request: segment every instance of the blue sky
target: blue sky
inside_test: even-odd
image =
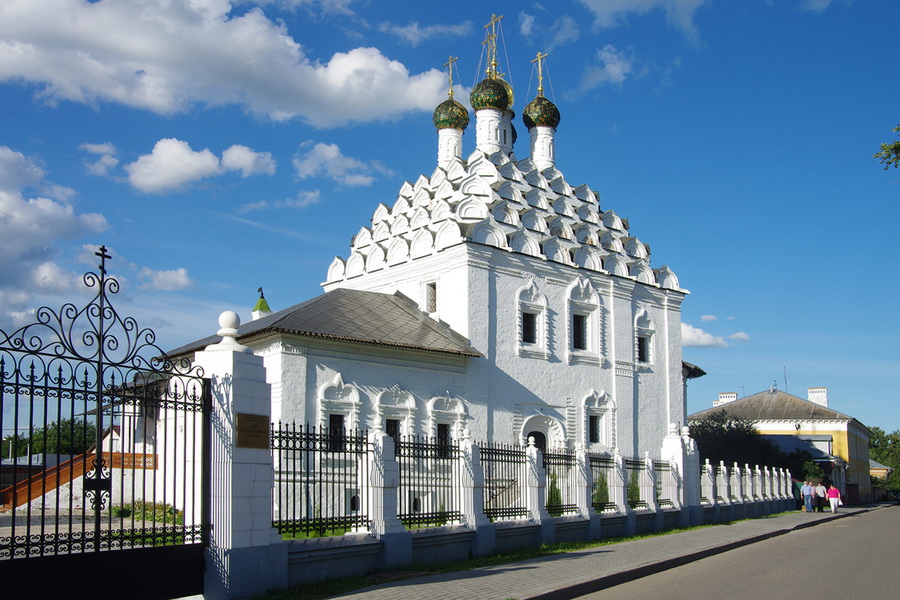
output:
[[[709,407],[719,392],[756,393],[774,384],[804,398],[808,386],[827,386],[831,407],[888,430],[900,429],[900,321],[896,309],[900,170],[884,171],[872,156],[900,121],[895,39],[900,5],[894,0],[559,0],[549,3],[464,1],[447,4],[342,0],[270,0],[257,2],[136,0],[3,0],[0,17],[0,327],[8,331],[33,319],[34,307],[79,300],[81,274],[96,263],[92,250],[105,243],[114,257],[109,268],[123,283],[116,307],[156,331],[164,349],[215,332],[220,311],[236,309],[246,321],[260,285],[275,310],[317,295],[332,257],[347,256],[350,240],[381,202],[392,204],[403,182],[434,171],[437,147],[430,112],[446,95],[445,61],[458,56],[457,99],[467,102],[468,91],[478,79],[486,10],[502,15],[501,66],[516,91],[516,113],[536,94],[531,62],[538,51],[547,52],[545,89],[563,116],[557,135],[557,165],[572,185],[587,184],[601,194],[601,206],[629,219],[632,233],[651,246],[653,267],[668,264],[691,293],[684,302],[685,358],[709,373],[689,384],[689,413]],[[521,124],[516,154],[527,157],[527,137]],[[464,138],[464,156],[474,149],[472,125]]]

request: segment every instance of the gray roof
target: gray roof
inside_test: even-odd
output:
[[[841,420],[850,421],[853,417],[779,390],[768,390],[712,408],[701,411],[688,416],[689,421],[703,419],[721,411],[727,411],[728,415],[734,418],[754,421],[769,420],[790,420],[794,421],[813,420]]]
[[[281,333],[457,355],[476,357],[484,356],[471,347],[468,340],[445,324],[437,321],[422,312],[414,302],[399,292],[393,295],[339,288],[304,302],[239,326],[237,340],[244,344],[269,333]],[[178,347],[167,354],[171,357],[187,354],[218,342],[222,338],[215,335]]]

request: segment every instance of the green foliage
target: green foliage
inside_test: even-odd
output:
[[[636,474],[632,474],[629,478],[626,497],[628,503],[631,508],[637,507],[641,502],[639,478]]]
[[[825,474],[822,468],[811,458],[803,462],[802,468],[803,478],[805,480],[821,480],[825,478]]]
[[[880,151],[873,155],[873,157],[879,159],[879,162],[885,165],[883,169],[887,170],[892,166],[896,168],[900,166],[900,141],[897,141],[889,143],[882,143]],[[900,132],[900,124],[891,130],[894,132]]]
[[[594,489],[592,497],[592,503],[596,509],[597,508],[602,509],[609,501],[609,496],[608,483],[604,473],[600,472],[595,474]]]
[[[555,517],[559,516],[563,513],[562,504],[562,495],[557,483],[557,477],[555,472],[551,470],[550,477],[550,484],[547,496],[546,506],[550,515]]]
[[[136,501],[129,505],[112,506],[110,510],[111,515],[115,517],[132,519],[135,521],[151,521],[160,523],[184,525],[184,516],[182,511],[176,509],[171,505],[160,502],[154,503],[142,501]]]
[[[786,462],[785,455],[773,442],[761,436],[751,421],[730,417],[725,409],[704,419],[692,422],[690,426],[691,436],[697,443],[701,462],[708,459],[714,464],[724,461],[729,466],[735,462],[739,464],[780,466]]]
[[[30,437],[22,433],[8,436],[2,440],[2,454],[4,458],[9,457],[11,453],[16,456],[25,456],[29,453],[34,454],[42,453],[47,454],[76,455],[83,453],[96,441],[96,429],[95,425],[77,417],[76,419],[65,419],[35,428]]]
[[[869,443],[869,457],[882,464],[893,468],[894,472],[888,478],[872,478],[873,486],[882,488],[896,495],[900,494],[900,430],[896,430],[892,433],[887,433],[879,427],[871,427],[872,434]]]

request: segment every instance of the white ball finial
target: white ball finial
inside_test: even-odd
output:
[[[219,315],[218,322],[220,328],[216,333],[223,338],[219,343],[205,347],[207,351],[228,351],[246,353],[252,353],[252,349],[238,343],[236,339],[240,322],[239,316],[233,311],[224,311]]]

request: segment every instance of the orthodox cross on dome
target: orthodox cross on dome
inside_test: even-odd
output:
[[[498,74],[497,69],[498,65],[497,56],[497,24],[504,18],[502,14],[499,16],[492,14],[490,21],[483,26],[486,31],[489,27],[491,32],[487,32],[483,44],[487,45],[488,57],[488,65],[486,73],[487,77],[492,79],[503,76]]]
[[[547,58],[548,54],[544,53],[543,55],[540,51],[537,54],[536,58],[531,61],[533,63],[537,62],[538,76],[538,88],[537,92],[538,96],[543,96],[542,73],[542,65],[543,59]]]
[[[453,63],[457,61],[459,57],[448,56],[448,62],[442,66],[448,67],[449,89],[448,96],[452,99],[454,94],[453,89]]]

